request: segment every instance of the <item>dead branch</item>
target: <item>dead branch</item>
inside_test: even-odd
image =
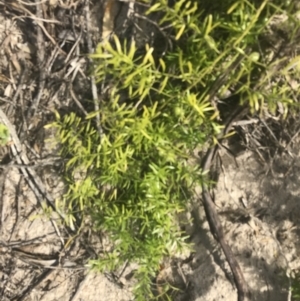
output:
[[[249,290],[240,267],[231,249],[227,243],[225,239],[224,231],[213,202],[209,191],[206,185],[203,182],[202,187],[202,200],[204,207],[206,216],[212,233],[215,238],[220,244],[223,251],[231,269],[238,292],[238,301],[245,301],[249,300]],[[232,127],[233,122],[235,122],[239,117],[243,115],[247,112],[247,108],[243,107],[238,107],[235,111],[229,118],[223,131],[220,138],[224,136],[229,132]],[[219,148],[219,143],[212,148],[208,151],[202,163],[203,172],[209,171],[212,164],[213,159]]]
[[[44,69],[45,51],[45,43],[41,27],[39,27],[41,26],[37,27],[37,59],[39,70],[39,74],[38,89],[36,97],[33,100],[31,106],[28,111],[27,118],[31,118],[35,114],[39,104],[44,88],[45,84],[46,74]],[[38,18],[40,19],[43,17],[41,5],[38,0],[36,0],[36,13]]]
[[[103,133],[103,130],[101,126],[100,113],[99,114],[100,109],[99,102],[98,94],[96,84],[95,77],[91,74],[90,78],[92,93],[94,104],[95,111],[99,113],[96,116],[96,120],[98,132],[100,136],[101,137]],[[90,18],[89,1],[88,3],[87,1],[85,10],[86,8],[85,14],[86,22],[88,51],[91,55],[94,51],[94,50],[92,46],[92,41],[89,28]],[[94,64],[93,63],[91,59],[89,59],[89,60],[90,65]]]
[[[42,205],[42,200],[46,199],[48,205],[64,220],[64,215],[57,211],[55,207],[55,203],[52,197],[46,190],[40,178],[35,171],[35,170],[29,167],[23,168],[25,167],[19,167],[26,180],[28,184],[35,194],[38,200]],[[0,108],[0,120],[8,129],[12,139],[11,150],[18,164],[23,165],[29,165],[29,160],[24,152],[20,141],[18,137],[14,127],[10,122],[4,112]],[[64,241],[57,226],[55,222],[52,218],[51,221],[57,233],[60,238],[63,246],[64,245]]]

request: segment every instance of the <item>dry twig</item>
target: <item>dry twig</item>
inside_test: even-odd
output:
[[[26,180],[31,189],[32,189],[41,205],[44,198],[47,202],[47,203],[54,211],[58,213],[60,217],[64,220],[64,215],[60,213],[56,210],[54,200],[50,194],[46,190],[40,178],[35,171],[35,170],[29,167],[19,167]],[[29,161],[25,153],[23,152],[21,144],[14,127],[10,122],[4,113],[0,108],[0,122],[4,124],[8,129],[12,139],[11,150],[18,164],[23,165],[29,165]],[[63,245],[64,245],[64,241],[57,226],[55,222],[51,218],[51,221],[57,233],[60,238]]]
[[[238,301],[249,301],[249,291],[240,267],[231,249],[228,245],[225,239],[224,231],[211,196],[207,187],[204,182],[202,185],[202,200],[204,207],[206,216],[212,233],[215,238],[220,244],[231,269],[238,292]],[[208,92],[211,102],[224,82],[225,82],[228,75],[243,60],[244,56],[239,55],[233,63],[228,68],[225,74],[222,74],[215,82]],[[240,116],[244,115],[248,111],[247,107],[238,107],[229,117],[227,122],[225,123],[225,127],[219,137],[221,140],[231,130],[233,123],[238,120]],[[216,153],[219,149],[221,143],[218,143],[208,151],[202,162],[202,169],[204,173],[209,171]]]
[[[220,244],[231,269],[238,292],[238,301],[245,301],[249,300],[249,290],[245,281],[243,274],[239,265],[226,241],[222,226],[210,194],[208,189],[204,183],[202,186],[202,199],[206,215],[211,231],[215,238]],[[204,159],[202,163],[203,172],[209,171],[213,160],[215,155],[219,148],[219,144],[216,144],[216,146],[210,149]],[[233,122],[237,120],[241,115],[245,114],[246,110],[245,108],[241,108],[239,107],[230,117],[224,129],[221,137],[225,136],[230,130]]]
[[[95,78],[92,74],[90,77],[91,85],[95,111],[99,113],[96,116],[96,120],[98,132],[100,136],[101,137],[103,133],[103,130],[101,126],[100,113],[99,114],[100,109],[99,102],[98,94],[96,84]],[[92,41],[89,29],[90,17],[89,3],[87,1],[86,6],[86,15],[85,13],[86,21],[87,36],[88,52],[93,54],[94,50],[92,46]],[[94,64],[93,63],[91,59],[89,59],[90,65]]]
[[[28,111],[27,118],[31,118],[35,114],[37,109],[39,105],[40,99],[41,99],[45,84],[46,75],[44,67],[45,53],[45,44],[43,35],[41,27],[37,27],[37,59],[39,70],[39,78],[37,95],[36,96],[33,100],[31,106]],[[38,0],[36,0],[36,13],[38,18],[42,18],[43,17],[41,5]]]

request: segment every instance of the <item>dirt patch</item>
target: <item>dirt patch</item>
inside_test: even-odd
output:
[[[222,165],[222,171],[214,191],[215,203],[224,228],[226,239],[240,265],[251,293],[251,300],[268,300],[276,301],[289,300],[291,291],[289,276],[300,268],[299,251],[300,242],[299,237],[300,229],[299,208],[299,167],[296,163],[299,159],[299,149],[297,141],[292,149],[273,162],[272,166],[263,162],[252,152],[246,151],[234,159],[224,148],[221,153]],[[215,301],[220,300],[237,301],[237,294],[230,268],[220,247],[211,234],[202,205],[199,206],[200,195],[191,214],[194,221],[185,227],[187,232],[191,234],[191,240],[194,245],[194,253],[189,257],[181,257],[172,260],[164,272],[164,279],[172,283],[177,283],[177,287],[181,287],[182,291],[174,300],[207,301]]]
[[[252,293],[252,300],[286,300],[289,292],[289,285],[287,280],[286,273],[299,268],[299,215],[299,198],[297,197],[299,184],[296,167],[292,158],[287,155],[274,162],[273,167],[273,173],[266,173],[269,165],[260,164],[252,152],[246,152],[238,157],[236,162],[226,154],[222,155],[223,163],[223,172],[220,176],[215,192],[215,202],[226,234],[226,238],[242,268],[244,275]],[[237,300],[233,290],[233,283],[228,273],[228,267],[219,248],[207,233],[203,233],[207,238],[199,237],[197,242],[207,241],[208,249],[212,253],[208,255],[211,261],[211,269],[206,277],[203,268],[208,266],[208,260],[199,264],[196,274],[203,285],[196,285],[206,288],[207,292],[200,293],[199,300]],[[209,285],[208,278],[212,278]]]

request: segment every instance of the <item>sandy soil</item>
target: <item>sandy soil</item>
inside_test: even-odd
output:
[[[300,224],[299,215],[299,180],[297,175],[299,168],[297,163],[299,154],[298,146],[293,152],[294,156],[285,155],[273,163],[272,170],[267,174],[269,165],[260,163],[253,153],[245,152],[237,158],[236,162],[225,152],[222,157],[223,163],[223,171],[220,175],[215,192],[215,201],[226,235],[227,240],[233,251],[241,267],[252,294],[252,300],[270,300],[275,301],[288,300],[289,288],[288,274],[293,270],[299,269],[299,228]],[[204,225],[193,238],[196,246],[196,254],[187,276],[195,290],[191,300],[237,300],[233,280],[223,254],[211,235],[201,206],[200,206],[197,213]],[[243,203],[247,204],[245,209]]]

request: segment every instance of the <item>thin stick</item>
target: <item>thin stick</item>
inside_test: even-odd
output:
[[[213,202],[207,186],[203,182],[202,187],[202,199],[205,211],[206,216],[212,233],[214,237],[220,244],[231,269],[238,292],[238,301],[244,301],[249,300],[249,290],[240,267],[232,251],[226,242],[224,233],[223,228],[217,213]],[[245,113],[247,109],[244,107],[238,107],[229,118],[223,131],[220,139],[226,135],[230,130],[234,121],[238,119],[238,117]],[[219,143],[212,148],[208,151],[202,163],[202,168],[204,173],[210,170],[211,165],[215,155],[219,148]]]
[[[82,112],[86,117],[88,115],[87,111],[86,111],[76,96],[73,90],[72,83],[71,83],[69,87],[70,87],[69,91],[70,91],[71,96],[76,104],[77,104],[78,107]]]
[[[54,200],[50,194],[46,190],[40,178],[36,172],[32,168],[28,167],[19,167],[26,180],[28,184],[33,191],[40,205],[42,205],[42,199],[44,198],[49,206],[64,220],[65,216],[56,210]],[[25,153],[23,152],[21,144],[14,127],[10,122],[4,112],[0,108],[0,120],[8,129],[12,140],[11,149],[12,153],[16,159],[17,164],[24,165],[28,165],[29,161]],[[51,218],[51,222],[57,233],[61,240],[63,246],[64,245],[64,241],[57,226],[55,222]]]
[[[100,110],[98,94],[96,84],[95,77],[91,74],[90,78],[92,93],[94,104],[95,111],[99,113],[96,114],[96,122],[98,131],[100,138],[101,138],[103,134],[103,130],[101,126],[100,114]],[[87,1],[85,9],[86,15],[85,13],[86,20],[87,40],[88,51],[91,55],[94,51],[94,50],[92,46],[92,41],[89,29],[90,17],[89,2]],[[91,66],[93,65],[93,61],[89,58],[89,62]]]
[[[36,96],[33,100],[31,106],[28,111],[27,116],[27,118],[31,118],[35,114],[39,104],[44,89],[46,76],[44,68],[45,52],[45,45],[44,38],[43,36],[41,27],[37,27],[37,59],[39,70],[39,78],[37,95]],[[35,0],[37,4],[36,9],[36,13],[38,18],[42,18],[43,17],[41,5],[38,0]]]
[[[33,6],[45,3],[49,1],[50,0],[45,0],[38,2],[34,3],[30,3],[19,0],[17,0],[18,2],[24,5],[29,6]]]
[[[31,12],[20,4],[14,3],[13,2],[8,4],[6,3],[4,4],[1,0],[0,4],[7,5],[8,5],[13,9],[18,11],[19,12],[26,13],[30,16],[15,17],[11,19],[13,20],[17,19],[21,19],[25,17],[29,17],[35,21],[37,25],[41,28],[43,32],[52,43],[53,45],[57,47],[60,52],[65,55],[65,52],[60,48],[56,42],[48,32],[40,20],[38,20],[38,19],[44,20],[42,17],[37,17]],[[50,23],[56,23],[59,21],[53,20],[52,19]],[[36,0],[35,5],[41,5],[39,4],[41,3]]]

